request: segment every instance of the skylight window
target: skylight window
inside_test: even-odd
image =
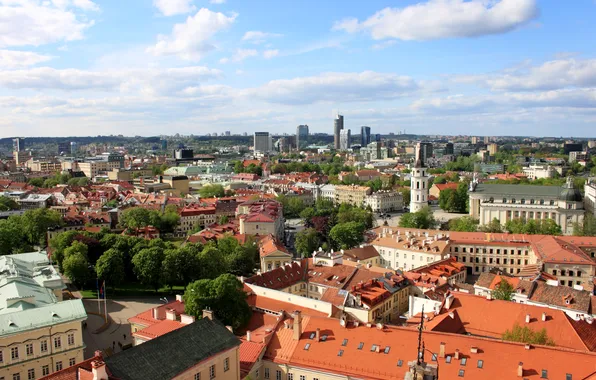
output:
[[[461,359],[461,365],[464,366],[465,366],[467,362],[467,357],[466,359],[465,357]]]
[[[309,350],[310,347],[310,343],[306,343],[305,347],[304,345],[304,350]]]
[[[337,356],[341,357],[342,356],[343,356],[344,351],[341,349],[340,349]]]
[[[548,379],[548,371],[546,369],[542,369],[541,374],[541,378],[544,379]]]
[[[403,360],[399,359],[401,360],[398,360],[397,365],[398,367],[402,367],[403,363]]]
[[[481,369],[483,368],[483,360],[478,360],[477,367]]]
[[[449,364],[451,363],[452,358],[451,356],[447,356],[445,360],[446,363]]]
[[[328,336],[327,335],[324,335],[321,337],[321,341],[324,342],[326,341]]]
[[[315,332],[312,332],[309,337],[311,340],[314,339],[316,335]]]
[[[566,376],[566,380],[572,380],[572,374],[567,373]]]
[[[459,378],[460,377],[464,377],[465,371],[462,369],[460,369],[458,373]]]
[[[361,341],[358,346],[358,350],[362,350],[362,349],[364,345],[363,341],[362,343]]]
[[[342,346],[347,346],[348,340],[349,339],[343,339]]]
[[[390,350],[390,346],[387,346],[384,350],[384,354],[388,354]]]

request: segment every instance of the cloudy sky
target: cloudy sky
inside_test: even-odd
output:
[[[358,132],[361,125],[370,125],[375,133],[465,134],[498,135],[596,136],[596,0],[395,0],[391,1],[309,0],[0,0],[0,137],[21,136],[204,134],[229,130],[233,133],[264,131],[293,133],[298,124],[308,124],[313,132],[332,132],[333,118],[338,109],[345,117],[345,127]]]

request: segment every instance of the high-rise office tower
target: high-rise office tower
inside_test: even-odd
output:
[[[340,149],[340,133],[344,128],[344,119],[343,115],[338,114],[334,120],[334,149]]]
[[[76,142],[71,142],[70,145],[70,154],[74,156],[76,156],[78,152],[78,143]]]
[[[453,155],[454,153],[454,144],[451,142],[449,142],[445,144],[444,154],[447,155]]]
[[[367,126],[362,126],[361,129],[361,147],[366,147],[371,141],[371,128]]]
[[[416,146],[415,158],[416,157],[420,157],[424,162],[428,162],[426,161],[433,156],[433,147],[432,143],[428,142],[419,142]]]
[[[254,153],[259,152],[266,153],[272,151],[272,141],[269,132],[254,132]]]
[[[340,131],[340,149],[342,150],[346,150],[350,149],[351,145],[351,133],[350,129],[345,129]]]
[[[308,143],[309,129],[308,125],[298,125],[296,131],[296,146],[299,150],[301,146],[309,144]]]
[[[22,138],[16,138],[14,139],[13,140],[13,151],[15,152],[19,152],[24,150],[25,146],[25,140]]]

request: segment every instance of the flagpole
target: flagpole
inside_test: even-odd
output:
[[[104,282],[103,286],[104,290],[103,295],[104,293],[104,302],[105,314],[105,318],[106,324],[108,320],[107,303],[107,296],[106,292],[105,279]]]
[[[97,297],[98,303],[98,314],[102,315],[101,314],[101,309],[100,292],[99,281],[97,278],[96,280]]]

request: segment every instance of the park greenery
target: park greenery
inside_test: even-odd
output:
[[[201,198],[206,198],[223,197],[227,194],[223,186],[219,184],[209,184],[211,185],[206,185],[202,186],[199,190],[199,194]]]
[[[16,201],[8,197],[4,196],[0,196],[0,211],[8,211],[17,210],[20,208]]]
[[[506,222],[505,225],[501,225],[498,219],[494,219],[488,224],[480,226],[478,220],[468,216],[451,219],[447,224],[446,230],[462,232],[474,232],[478,231],[490,233],[500,233],[505,232],[517,234],[522,234],[559,235],[563,234],[561,228],[553,219],[535,220],[533,219],[527,220],[520,218],[516,218]]]
[[[67,173],[63,174],[61,173],[57,173],[52,177],[44,179],[39,177],[34,177],[29,179],[28,184],[35,187],[44,188],[51,188],[55,187],[60,184],[72,186],[76,187],[81,186],[87,186],[89,183],[89,179],[86,177],[73,177]]]
[[[596,218],[593,214],[586,213],[582,222],[580,223],[575,223],[573,226],[573,235],[578,236],[596,236]]]
[[[373,227],[374,221],[372,210],[358,207],[347,204],[342,204],[336,207],[331,200],[318,199],[312,207],[306,207],[298,214],[305,222],[306,229],[296,234],[296,241],[295,246],[298,254],[304,257],[308,257],[316,250],[320,247],[326,249],[350,249],[362,242],[365,230]]]
[[[459,213],[463,213],[467,212],[469,207],[468,184],[467,182],[461,182],[457,185],[457,189],[452,189],[448,188],[441,191],[439,197],[439,207],[444,210],[448,212]]]
[[[149,226],[152,226],[164,233],[170,233],[174,231],[179,222],[180,217],[175,205],[168,205],[163,213],[156,210],[150,210],[140,207],[131,208],[123,212],[119,222],[122,228],[135,230]]]
[[[416,212],[405,213],[401,217],[399,223],[399,227],[411,228],[428,229],[432,229],[436,227],[437,223],[435,219],[432,210],[427,206]]]
[[[63,223],[61,215],[57,211],[46,209],[27,210],[23,215],[14,215],[4,220],[0,220],[0,254],[8,254],[31,251],[37,246],[46,247],[47,232],[48,228],[52,227],[61,226]]]

